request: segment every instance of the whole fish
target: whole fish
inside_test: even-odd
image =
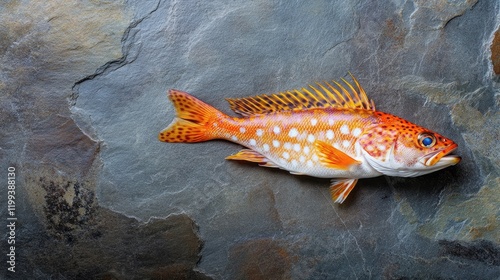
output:
[[[232,110],[242,116],[241,118],[230,117],[207,104],[184,92],[172,89],[168,94],[177,112],[177,116],[168,127],[159,133],[159,140],[166,142],[200,142],[215,139],[222,139],[232,141],[248,148],[226,158],[232,160],[241,160],[259,163],[261,166],[281,168],[295,174],[326,178],[332,178],[330,189],[332,198],[336,203],[342,203],[353,189],[359,178],[368,178],[384,175],[404,177],[413,177],[433,172],[458,163],[462,158],[449,154],[457,148],[457,144],[442,135],[393,115],[376,110],[373,101],[369,99],[357,80],[351,75],[356,88],[344,79],[345,86],[337,82],[316,83],[305,88],[273,94],[242,98],[233,98],[227,99]]]

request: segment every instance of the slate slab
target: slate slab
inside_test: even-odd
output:
[[[499,275],[499,135],[499,45],[500,7],[496,1],[201,1],[47,1],[8,1],[0,5],[0,171],[15,165],[18,178],[18,273],[8,277],[51,279],[135,279],[140,278],[213,279],[493,279]],[[232,115],[224,98],[275,92],[304,86],[309,83],[346,77],[349,70],[356,76],[380,109],[444,134],[459,144],[460,164],[426,176],[414,178],[383,177],[361,180],[344,205],[334,205],[328,196],[328,180],[294,176],[286,172],[223,160],[240,149],[238,145],[221,141],[193,144],[168,144],[157,141],[157,134],[175,115],[165,93],[170,87],[186,91]],[[2,218],[8,215],[6,206],[1,209]]]

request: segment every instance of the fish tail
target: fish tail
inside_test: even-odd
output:
[[[213,124],[221,121],[227,117],[226,115],[209,105],[185,92],[174,90],[170,90],[168,94],[169,98],[173,104],[177,113],[176,118],[172,121],[170,125],[160,132],[158,136],[159,140],[165,142],[186,142],[186,143],[207,141],[213,139],[218,138],[217,131]]]

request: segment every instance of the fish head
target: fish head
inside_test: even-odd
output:
[[[359,143],[364,156],[373,168],[383,174],[391,176],[408,177],[413,177],[426,174],[457,164],[461,159],[459,156],[450,154],[459,146],[455,142],[437,133],[423,127],[416,125],[401,118],[387,114],[381,112],[382,116],[379,122],[368,129],[360,136]]]

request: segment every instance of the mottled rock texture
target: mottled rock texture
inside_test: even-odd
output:
[[[487,0],[301,1],[61,1],[8,0],[0,4],[0,176],[5,180],[8,166],[16,166],[17,259],[16,274],[7,272],[3,255],[0,275],[16,279],[446,279],[494,279],[500,275],[500,115],[500,2]],[[293,176],[286,172],[223,160],[241,147],[221,140],[191,145],[159,143],[157,134],[175,115],[165,93],[170,87],[187,91],[229,114],[225,98],[275,92],[303,86],[312,82],[346,77],[349,70],[356,76],[379,108],[446,135],[459,144],[460,164],[426,176],[414,178],[382,177],[360,181],[344,205],[334,205],[328,196],[328,180]],[[7,217],[5,190],[0,195],[2,217]]]

